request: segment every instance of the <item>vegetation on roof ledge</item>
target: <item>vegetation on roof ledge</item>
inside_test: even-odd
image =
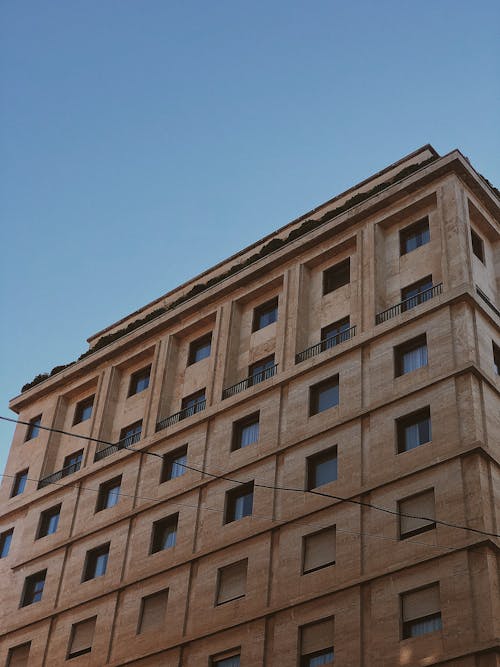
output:
[[[78,357],[78,361],[87,357],[145,324],[182,304],[207,289],[254,263],[258,260],[311,231],[340,214],[360,203],[436,160],[440,156],[432,156],[425,161],[407,166],[389,180],[376,185],[367,191],[358,193],[341,205],[327,212],[318,219],[307,219],[298,227],[294,229],[284,238],[274,238],[262,246],[259,251],[248,257],[243,261],[232,266],[225,272],[211,278],[205,283],[197,283],[189,291],[166,306],[155,309],[142,318],[137,319],[131,322],[125,327],[103,336],[88,350]],[[64,365],[55,366],[49,373],[41,373],[21,388],[21,394],[76,363],[74,361]],[[499,191],[487,182],[498,195]]]

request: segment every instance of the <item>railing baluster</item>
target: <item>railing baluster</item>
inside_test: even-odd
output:
[[[356,330],[355,324],[353,327],[334,336],[320,341],[320,342],[312,346],[297,354],[296,353],[295,362],[296,364],[313,357],[322,352],[332,348],[339,344],[348,340],[355,336]]]
[[[190,406],[158,422],[156,426],[156,431],[162,430],[186,418],[205,410],[206,406],[206,399],[201,400],[203,401],[199,401],[195,404]]]
[[[223,400],[235,395],[248,388],[272,377],[276,374],[278,365],[277,363],[273,366],[262,370],[229,387],[224,389],[222,395]]]
[[[401,313],[410,310],[420,304],[433,298],[442,293],[442,283],[440,283],[418,294],[408,298],[393,306],[377,314],[375,320],[376,325],[383,323]]]

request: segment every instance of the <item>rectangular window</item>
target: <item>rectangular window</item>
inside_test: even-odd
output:
[[[125,448],[131,446],[139,441],[141,437],[142,429],[142,419],[132,424],[121,429],[119,441],[118,445],[120,449]]]
[[[331,267],[323,272],[323,296],[349,283],[350,281],[350,258],[347,259]]]
[[[432,289],[433,287],[432,276],[428,276],[406,287],[401,290],[401,311],[404,312],[411,309],[424,302],[432,298]]]
[[[339,376],[336,375],[310,387],[309,415],[312,416],[339,404]]]
[[[395,372],[395,376],[400,376],[416,370],[422,367],[427,366],[428,362],[428,354],[427,349],[426,334],[423,334],[394,348]]]
[[[67,659],[74,658],[91,652],[94,636],[97,617],[93,617],[79,622],[72,625],[69,644],[68,648]]]
[[[42,512],[40,518],[36,539],[55,533],[57,530],[60,516],[61,504],[59,504]]]
[[[131,376],[129,388],[128,397],[140,393],[145,390],[149,387],[150,376],[151,370],[151,365],[150,365],[132,374]]]
[[[80,423],[87,420],[91,417],[93,409],[94,400],[95,396],[93,395],[79,402],[76,407],[74,416],[73,425]]]
[[[500,347],[499,347],[493,342],[492,341],[493,355],[493,366],[495,374],[500,375]]]
[[[310,490],[331,482],[337,480],[338,472],[338,466],[337,447],[335,446],[327,450],[313,455],[307,458],[307,488]]]
[[[227,566],[218,570],[217,600],[215,604],[219,605],[245,596],[247,575],[248,559]]]
[[[42,415],[38,415],[38,416],[30,420],[28,425],[25,440],[26,442],[35,438],[39,435]]]
[[[431,422],[430,407],[428,406],[418,411],[402,417],[397,420],[397,429],[398,453],[406,452],[430,441],[432,437],[431,428]]]
[[[206,405],[205,388],[204,388],[190,395],[183,398],[181,405],[181,411],[185,412],[184,417],[188,417],[193,415],[199,412],[204,410]]]
[[[260,413],[258,412],[238,421],[233,424],[232,444],[231,449],[233,451],[246,447],[258,441],[259,437],[259,419]]]
[[[301,662],[300,663],[301,667],[311,667],[328,666],[333,665],[334,657],[334,619],[330,618],[325,620],[303,626],[300,629]]]
[[[11,529],[5,531],[0,534],[0,558],[3,558],[7,556],[9,552],[14,530],[12,527]]]
[[[252,386],[261,382],[273,376],[274,375],[275,367],[274,355],[269,356],[249,366],[249,386]]]
[[[399,501],[398,506],[400,529],[400,539],[404,539],[435,528],[435,505],[434,490],[430,489],[423,492]]]
[[[31,642],[29,642],[10,648],[8,652],[6,667],[28,667],[29,656],[30,652]]]
[[[336,529],[334,525],[320,531],[307,535],[303,536],[303,574],[309,573],[331,565],[335,564],[336,554]]]
[[[259,330],[277,321],[278,313],[278,297],[276,297],[255,308],[253,315],[252,332]]]
[[[121,475],[110,480],[100,484],[96,507],[96,512],[115,506],[119,501],[122,477]]]
[[[430,236],[429,223],[428,218],[425,218],[405,228],[400,231],[400,255],[404,255],[421,246],[430,242]]]
[[[250,483],[239,486],[227,492],[226,497],[225,519],[224,523],[228,523],[239,520],[247,516],[252,516],[253,506],[254,483],[250,481]]]
[[[209,333],[200,338],[191,342],[189,348],[188,365],[191,365],[209,357],[211,353],[212,332]]]
[[[41,600],[42,599],[47,569],[26,577],[20,606],[23,607],[30,605]]]
[[[28,469],[26,469],[17,473],[16,473],[13,484],[11,493],[11,497],[14,497],[23,493],[25,490],[28,478]]]
[[[211,667],[240,667],[240,654],[229,657],[223,658],[213,658],[210,662]]]
[[[350,318],[346,317],[331,324],[321,329],[321,334],[322,352],[334,346],[347,340],[349,340]]]
[[[187,470],[187,454],[188,448],[186,444],[184,446],[168,454],[163,455],[163,462],[160,483],[177,478],[185,474]]]
[[[402,622],[402,638],[405,639],[413,637],[417,637],[428,633],[437,631],[442,628],[440,600],[438,582],[424,588],[408,592],[401,594]]]
[[[63,463],[64,476],[75,473],[80,469],[83,457],[83,450],[80,450],[72,454],[66,456]]]
[[[157,521],[153,523],[151,546],[150,553],[154,553],[168,549],[175,546],[178,527],[178,513]]]
[[[142,598],[137,634],[154,631],[159,632],[164,631],[168,598],[168,588]]]
[[[484,243],[481,237],[471,228],[471,237],[473,253],[483,264],[485,263],[484,248]]]
[[[105,575],[106,571],[109,554],[110,542],[87,552],[82,580],[82,582],[86,581]]]

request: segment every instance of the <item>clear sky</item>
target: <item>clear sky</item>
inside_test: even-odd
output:
[[[35,375],[72,360],[86,349],[86,337],[429,141],[442,154],[458,147],[493,184],[500,185],[500,3],[496,0],[422,0],[304,1],[44,0],[3,0],[0,4],[0,126],[1,306],[0,415],[10,415],[7,403]],[[0,421],[0,471],[4,466],[14,427]]]

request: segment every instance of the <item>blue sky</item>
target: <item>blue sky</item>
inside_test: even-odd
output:
[[[500,2],[445,0],[414,3],[391,0],[339,2],[254,1],[182,2],[163,0],[3,0],[0,7],[0,218],[2,222],[0,414],[11,416],[7,403],[34,375],[74,359],[86,349],[85,338],[428,141],[442,154],[457,147],[496,185],[500,185],[500,75]],[[4,467],[14,427],[0,421],[0,470]]]

